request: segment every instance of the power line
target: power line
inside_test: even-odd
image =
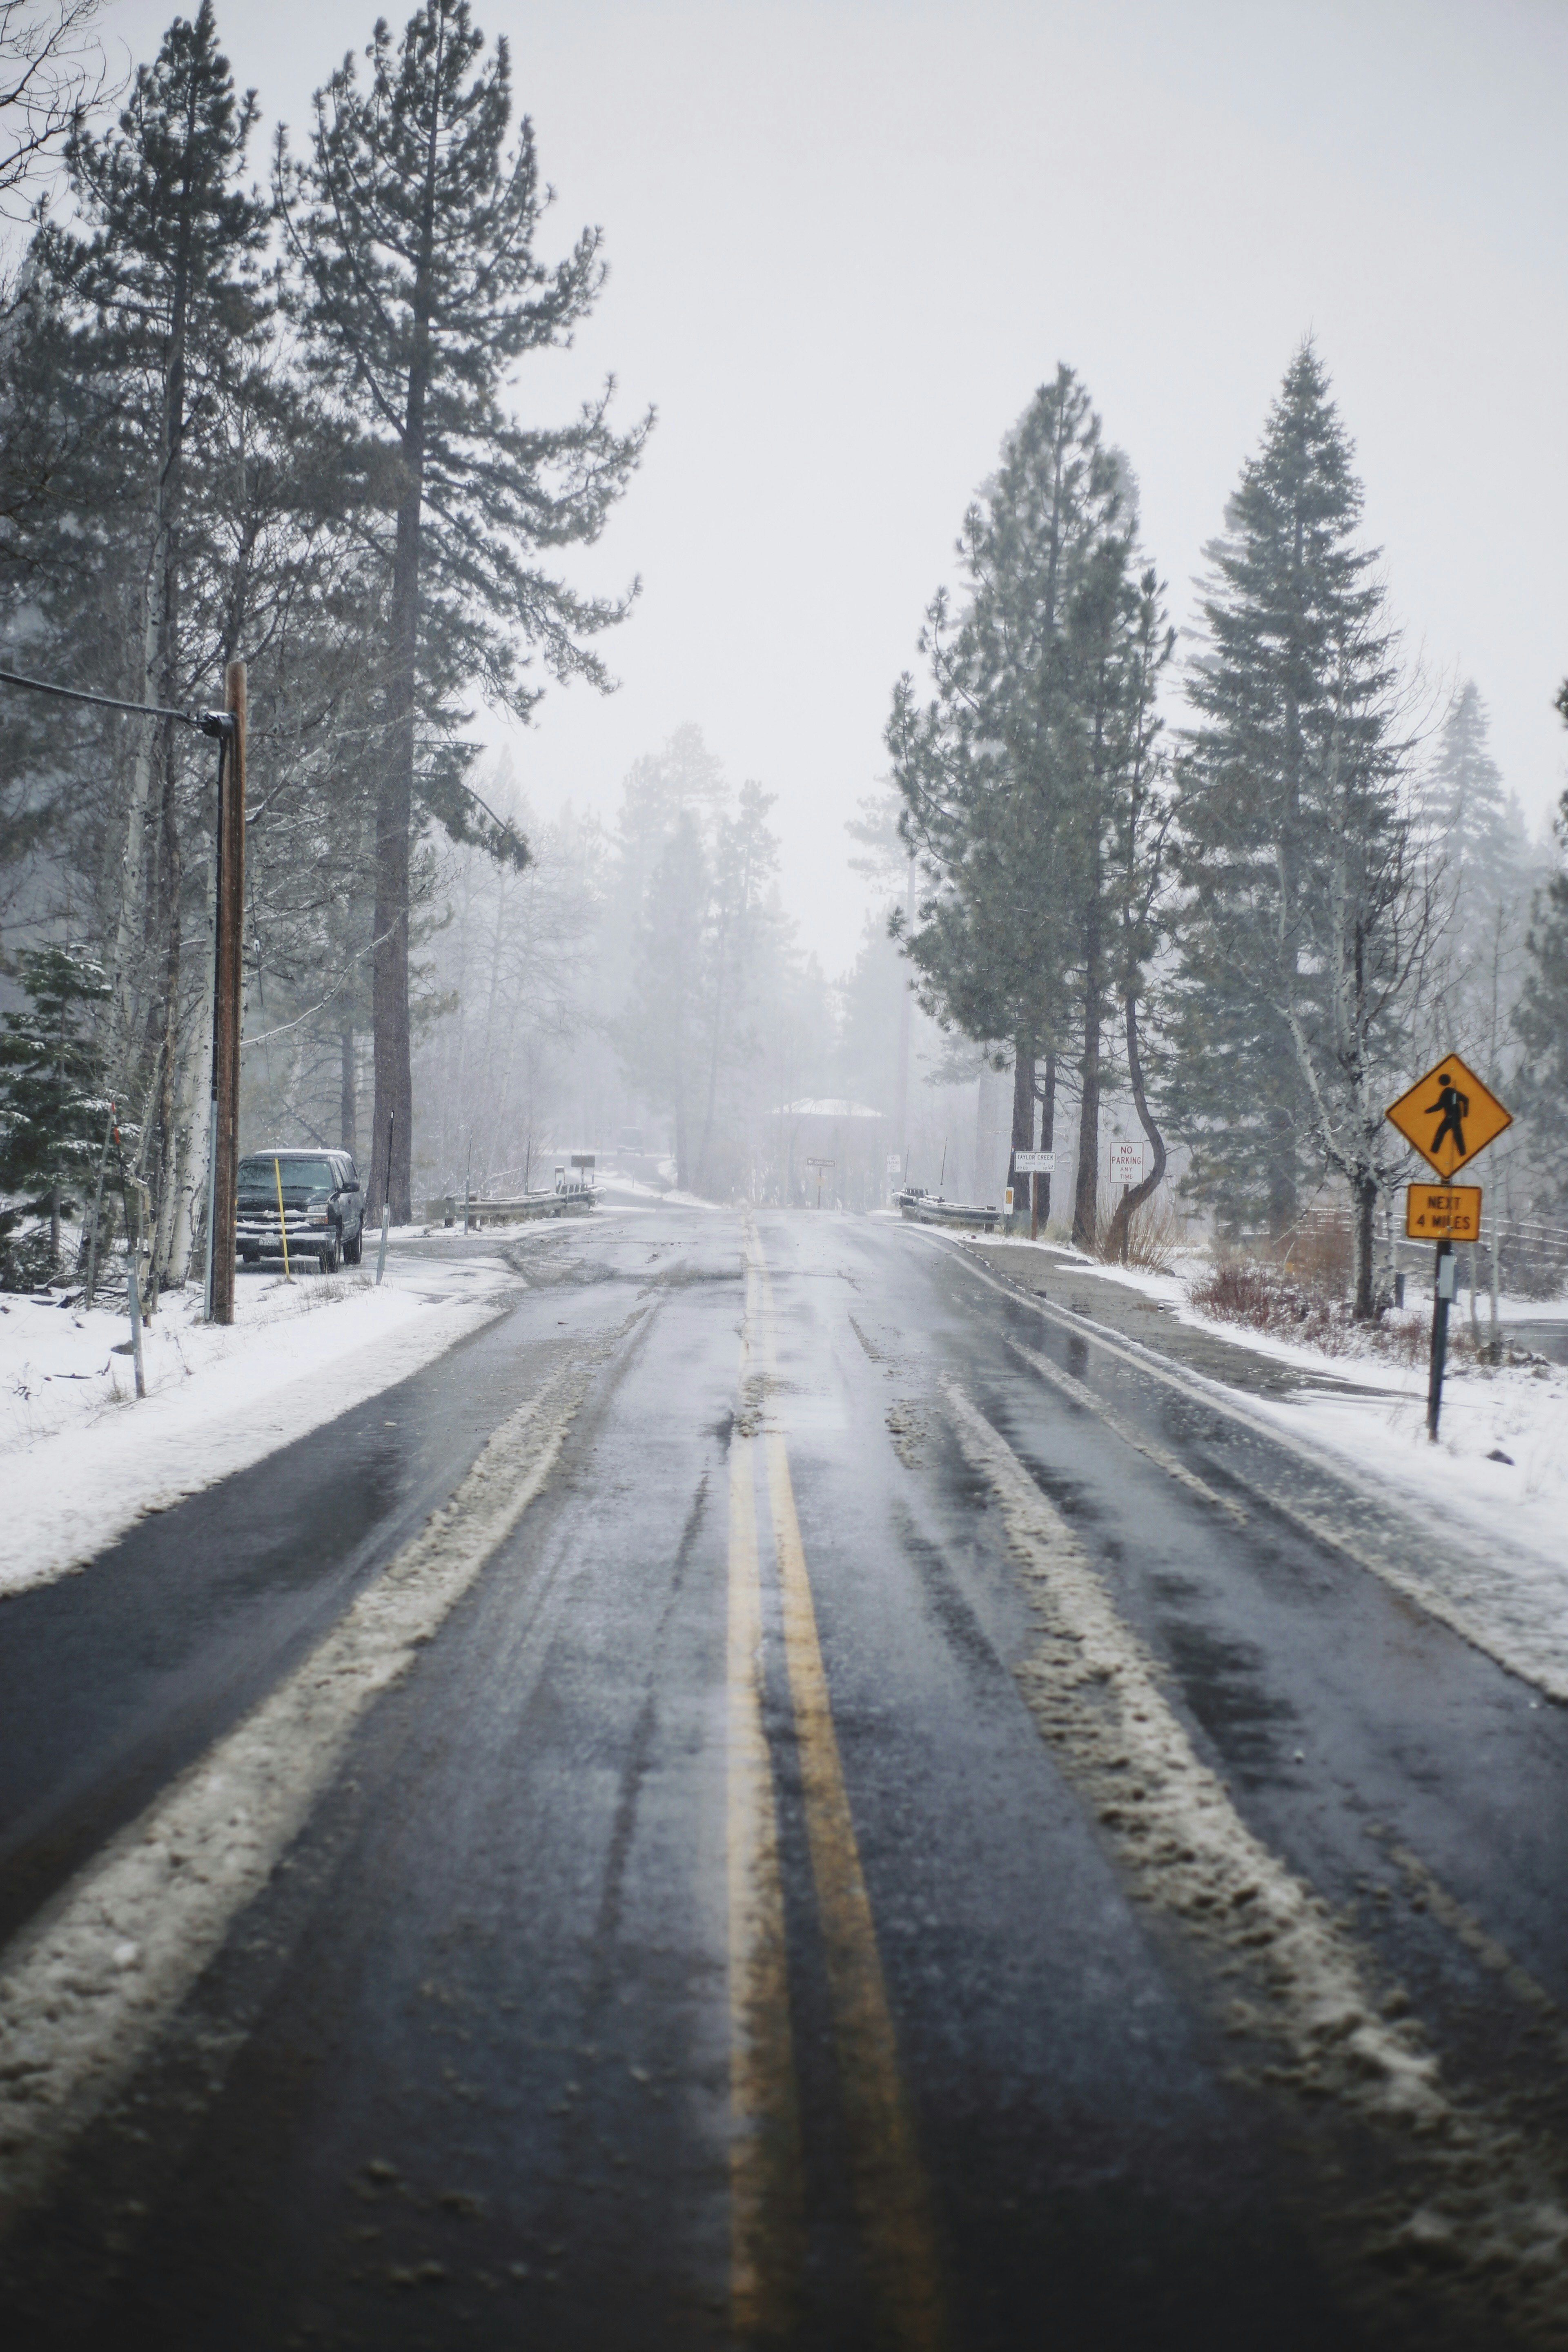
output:
[[[36,678],[5,669],[0,669],[0,684],[20,687],[59,698],[69,699],[137,716],[174,720],[209,737],[221,738],[233,732],[233,717],[224,710],[186,711],[128,701]]]

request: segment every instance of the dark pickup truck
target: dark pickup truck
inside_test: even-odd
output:
[[[245,1155],[237,1171],[237,1254],[244,1265],[283,1256],[284,1218],[289,1260],[318,1262],[323,1274],[362,1262],[364,1197],[352,1156],[343,1151],[293,1148]]]

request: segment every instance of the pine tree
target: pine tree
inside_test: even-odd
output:
[[[1548,1198],[1560,1202],[1568,1193],[1563,1170],[1568,1160],[1568,794],[1563,794],[1553,829],[1561,861],[1536,897],[1527,943],[1528,962],[1522,990],[1511,1018],[1524,1053],[1517,1081],[1521,1107],[1530,1118],[1532,1155],[1540,1167]],[[1557,709],[1568,723],[1568,686],[1565,682],[1557,699]]]
[[[17,1255],[7,1244],[22,1214],[49,1215],[48,1272],[59,1266],[61,1215],[77,1210],[76,1187],[89,1185],[103,1137],[108,1102],[103,1087],[101,1054],[93,1034],[92,1009],[110,994],[102,969],[96,961],[66,947],[22,951],[18,968],[27,1003],[0,1020],[0,1192],[25,1197],[0,1213],[0,1263],[19,1285],[36,1276],[35,1251]]]
[[[551,677],[611,683],[589,640],[623,616],[627,604],[579,596],[538,563],[541,551],[596,538],[638,458],[651,418],[623,436],[608,424],[609,388],[565,428],[523,426],[504,411],[509,374],[528,352],[564,345],[604,283],[599,232],[586,229],[564,261],[548,266],[534,252],[544,205],[530,121],[522,118],[510,158],[504,152],[512,115],[510,52],[502,39],[487,63],[467,0],[426,0],[395,47],[384,22],[374,29],[364,85],[351,55],[318,98],[310,160],[294,170],[279,149],[278,183],[298,276],[297,308],[314,378],[340,406],[344,488],[384,566],[390,591],[379,674],[384,735],[377,818],[374,977],[375,1134],[370,1189],[373,1212],[387,1189],[398,1218],[410,1213],[409,886],[411,847],[427,812],[462,830],[461,768],[429,759],[421,743],[448,740],[458,699],[475,688],[525,719],[542,691],[531,674],[535,651]],[[527,851],[502,831],[495,845],[516,858]],[[395,1113],[395,1164],[386,1165],[387,1124]]]
[[[1463,921],[1472,898],[1491,898],[1514,881],[1525,845],[1523,824],[1489,750],[1489,716],[1476,682],[1469,678],[1456,691],[1444,719],[1436,753],[1419,798],[1419,820],[1442,848],[1447,888]]]
[[[692,1148],[693,1121],[699,1112],[705,1073],[706,983],[710,948],[711,875],[696,819],[689,809],[680,812],[651,876],[637,938],[631,1000],[618,1027],[619,1045],[628,1075],[643,1097],[671,1118],[677,1186],[693,1190],[696,1175]]]
[[[1125,466],[1102,446],[1100,423],[1074,372],[1063,365],[1007,436],[998,471],[966,516],[958,548],[966,573],[966,602],[955,619],[944,592],[931,605],[921,642],[935,691],[922,708],[908,677],[897,688],[888,740],[902,799],[905,838],[921,857],[928,886],[912,930],[894,920],[917,971],[924,1008],[978,1041],[1010,1040],[1014,1057],[1013,1150],[1033,1146],[1037,1062],[1045,1057],[1044,1143],[1051,1143],[1058,1060],[1079,1003],[1079,1181],[1074,1224],[1093,1234],[1106,952],[1102,903],[1105,795],[1112,753],[1107,718],[1120,690],[1114,654],[1134,526]]]
[[[723,1151],[725,1119],[720,1092],[721,1080],[732,1081],[755,1047],[752,1024],[770,927],[768,891],[778,866],[778,845],[766,820],[775,799],[753,781],[742,783],[734,813],[720,818],[711,865],[712,904],[708,930],[705,984],[706,1070],[702,1128],[695,1160],[695,1190],[708,1197],[721,1197],[733,1190],[739,1173],[737,1139],[731,1134],[730,1151]],[[728,1159],[728,1181],[721,1181],[721,1160]]]
[[[1194,1187],[1234,1229],[1262,1215],[1276,1236],[1293,1223],[1302,1186],[1325,1166],[1346,1181],[1354,1204],[1356,1311],[1373,1312],[1372,1241],[1375,1200],[1397,1164],[1381,1109],[1400,1058],[1426,916],[1401,793],[1404,751],[1394,732],[1394,657],[1372,551],[1357,544],[1363,497],[1325,373],[1310,341],[1291,363],[1257,457],[1247,462],[1226,517],[1226,535],[1209,549],[1210,576],[1201,607],[1207,641],[1188,679],[1194,720],[1178,763],[1182,876],[1189,892],[1168,1099],[1194,1152]]]
[[[1109,955],[1112,991],[1120,1011],[1127,1077],[1135,1112],[1152,1149],[1150,1170],[1116,1206],[1103,1248],[1107,1258],[1126,1258],[1131,1219],[1164,1181],[1168,1148],[1152,1109],[1145,1055],[1151,1001],[1163,995],[1153,974],[1168,943],[1171,891],[1167,843],[1174,812],[1157,697],[1175,645],[1157,574],[1150,569],[1124,594],[1124,626],[1118,677],[1121,690],[1114,710],[1118,739],[1108,768],[1115,784],[1110,797],[1105,856],[1107,891],[1114,916]]]
[[[1489,1084],[1501,1084],[1510,1013],[1523,982],[1532,870],[1529,840],[1517,801],[1508,792],[1489,751],[1488,709],[1474,681],[1466,681],[1452,698],[1420,796],[1417,816],[1436,872],[1434,945],[1423,995],[1431,1053],[1462,1049]]]
[[[263,265],[269,211],[242,184],[256,100],[237,95],[208,0],[191,21],[174,19],[152,63],[139,68],[119,120],[100,135],[79,123],[66,157],[78,216],[71,226],[43,225],[30,247],[23,322],[7,378],[7,401],[41,418],[56,451],[46,511],[18,543],[9,600],[34,640],[33,664],[134,700],[177,708],[218,697],[223,658],[243,622],[247,597],[237,584],[259,567],[251,508],[267,472],[254,441],[237,450],[236,426],[249,415],[274,308]],[[174,722],[67,721],[91,751],[79,772],[111,781],[112,799],[81,783],[67,787],[110,950],[110,1067],[121,1097],[147,1105],[158,1197],[157,1271],[163,1281],[183,1279],[199,1177],[202,1063],[209,1033],[202,877],[189,876],[191,843],[206,837],[212,818],[211,755]],[[63,728],[52,710],[10,748],[30,777],[47,776],[61,754]]]

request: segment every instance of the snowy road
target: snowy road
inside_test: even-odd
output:
[[[138,1526],[83,1571],[0,1604],[0,2294],[8,2346],[1494,2346],[1568,2341],[1568,1678],[1550,1599],[1500,1551],[1441,1559],[1442,1529],[1056,1300],[1028,1301],[949,1245],[874,1219],[616,1208],[498,1245],[525,1288],[501,1318],[338,1420]]]

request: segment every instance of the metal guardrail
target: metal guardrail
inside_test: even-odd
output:
[[[560,1191],[542,1191],[510,1199],[468,1199],[468,1217],[470,1229],[490,1223],[500,1223],[586,1213],[595,1205],[593,1188],[580,1186]],[[448,1226],[459,1222],[465,1210],[462,1194],[429,1197],[426,1202],[426,1223]]]
[[[895,1193],[894,1198],[905,1221],[929,1224],[974,1230],[994,1231],[1003,1222],[1004,1213],[1000,1208],[952,1202],[917,1190],[905,1189]]]

